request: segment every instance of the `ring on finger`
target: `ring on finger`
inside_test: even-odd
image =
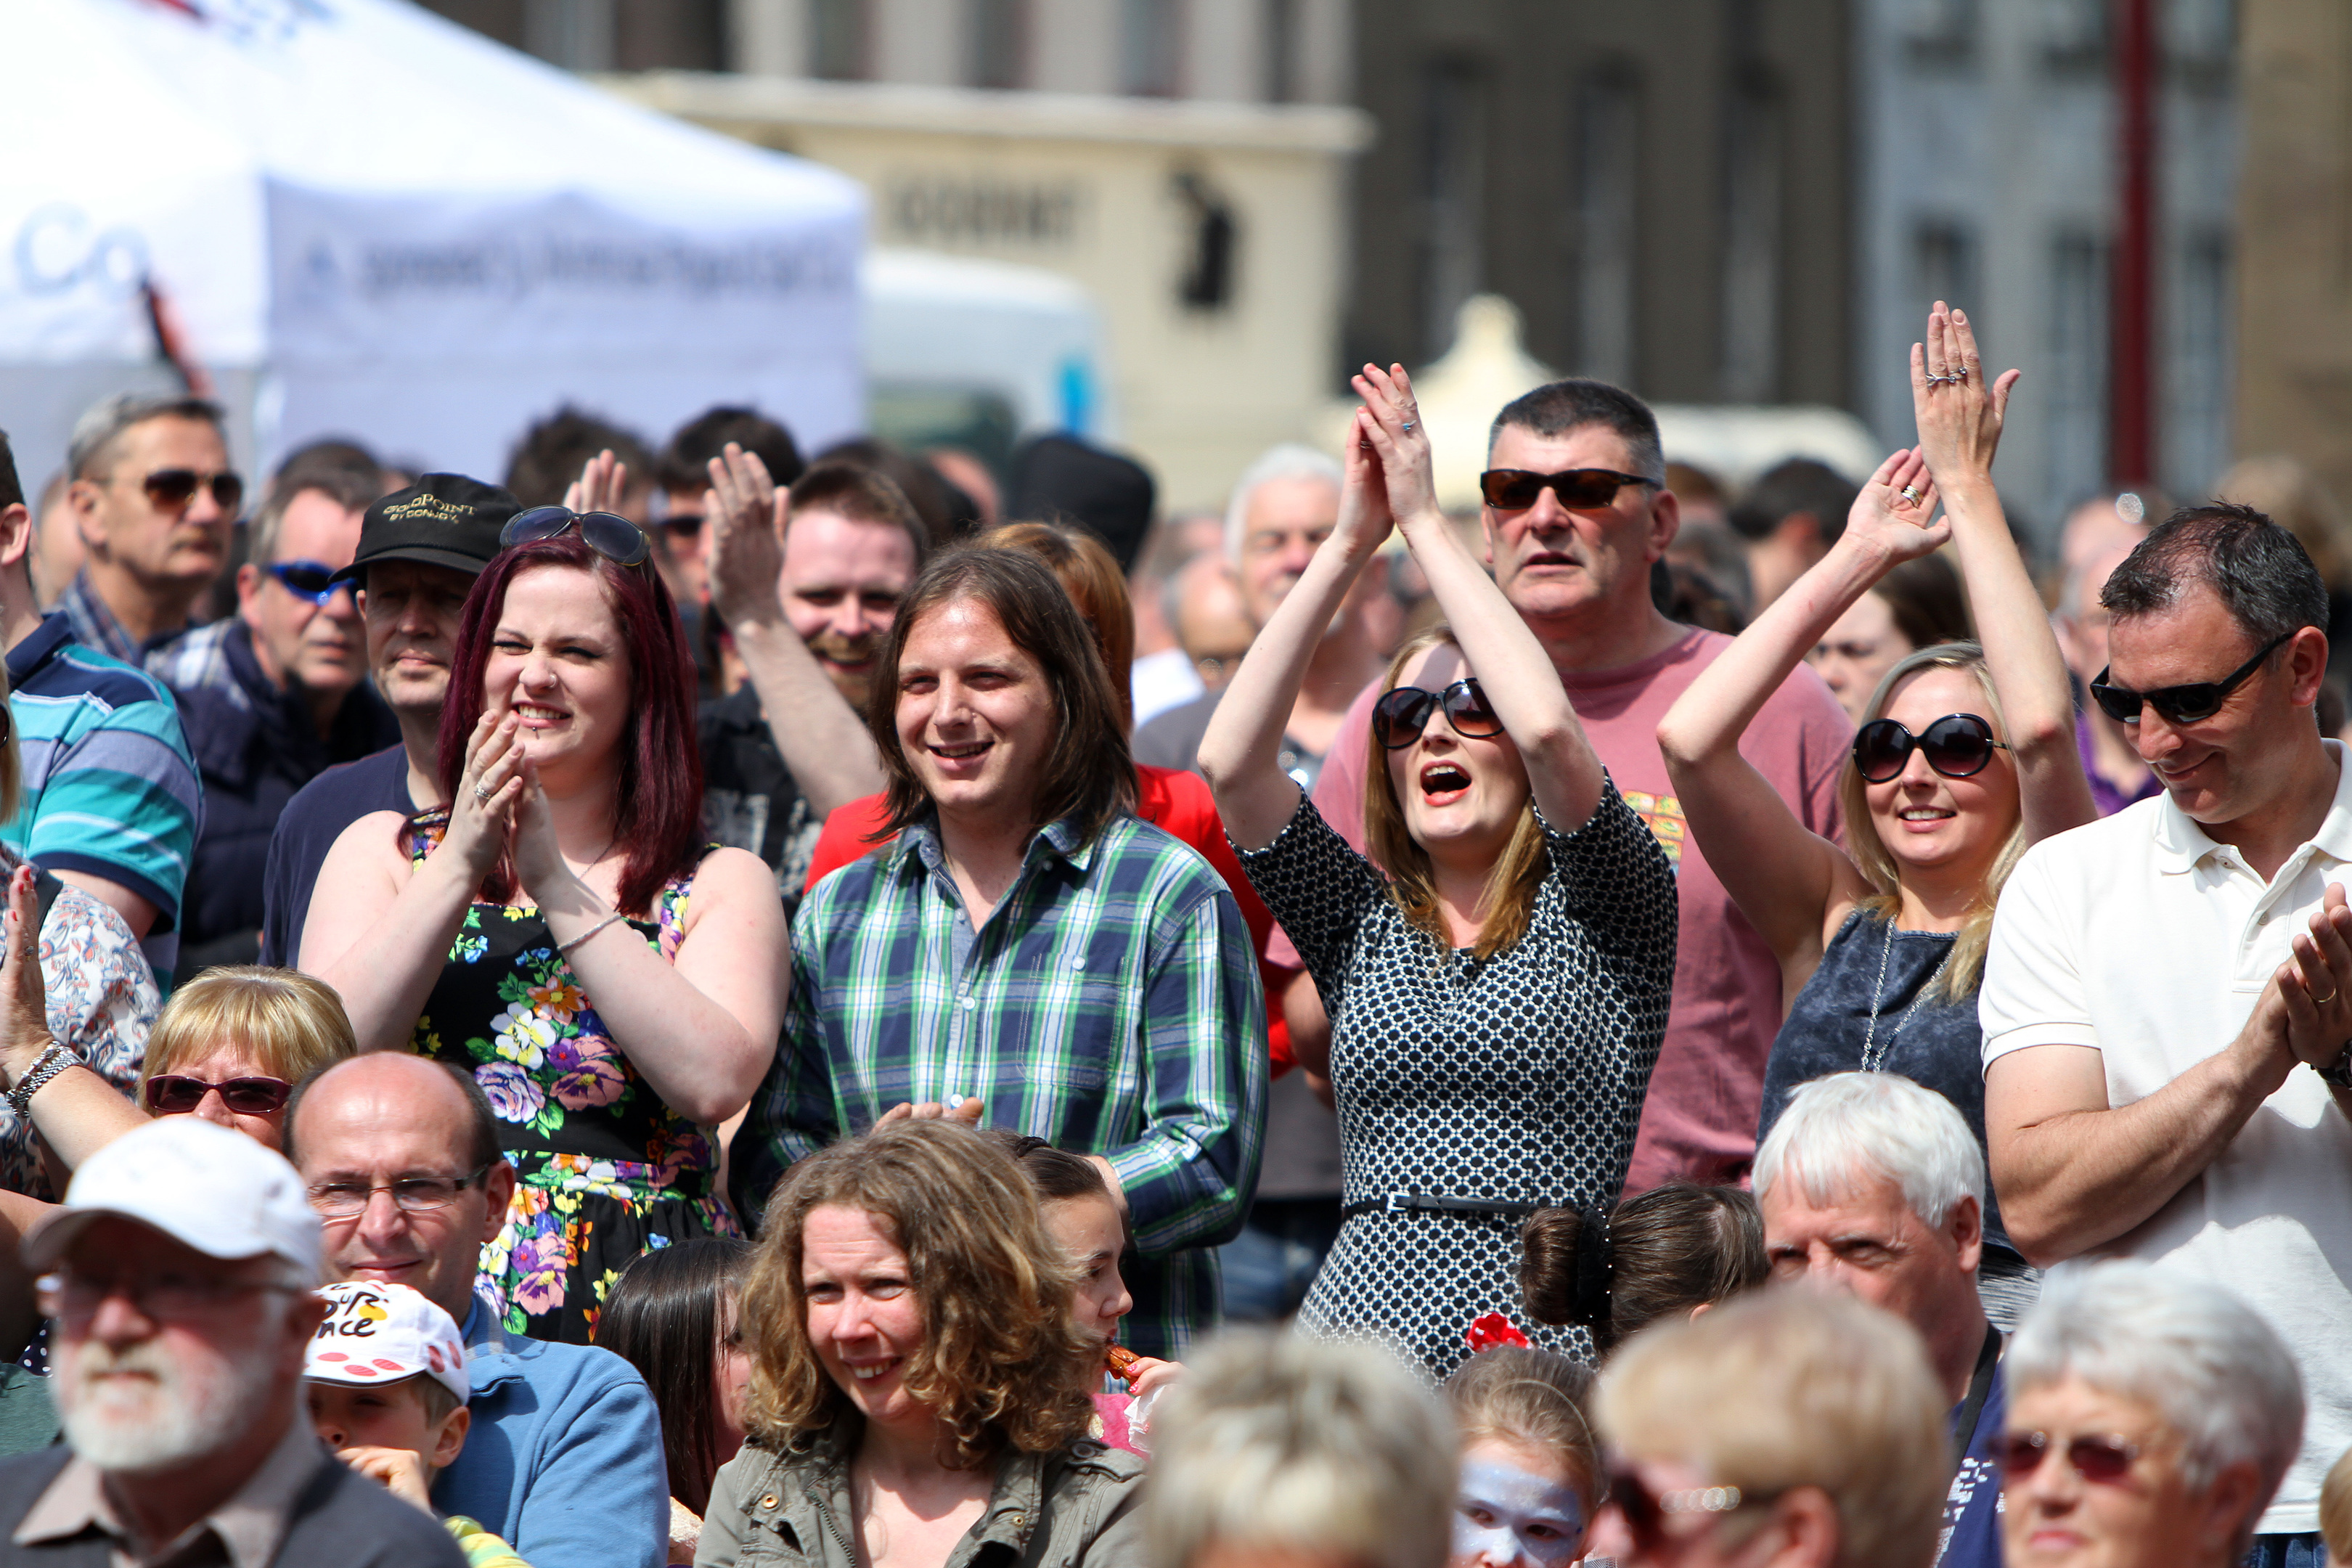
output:
[[[2340,993],[2336,990],[2332,990],[2326,997],[2314,996],[2310,999],[2315,1006],[2323,1006],[2333,1003]]]
[[[1415,427],[1415,422],[1410,418],[1402,422],[1401,429],[1405,433],[1411,433]]]
[[[1916,505],[1921,499],[1918,491],[1915,486],[1906,484],[1899,493],[1902,499],[1907,503]]]
[[[473,787],[472,793],[478,803],[487,803],[491,792],[487,780],[478,781]]]

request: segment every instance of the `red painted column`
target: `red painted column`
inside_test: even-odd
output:
[[[2118,484],[2142,484],[2155,479],[2158,363],[2155,341],[2158,216],[2156,177],[2159,69],[2155,0],[2112,0],[2115,33],[2113,48],[2117,129],[2117,200],[2110,292],[2109,478]]]

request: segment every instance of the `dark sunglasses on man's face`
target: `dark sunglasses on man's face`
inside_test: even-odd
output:
[[[225,1106],[234,1113],[255,1116],[272,1115],[283,1108],[294,1087],[282,1079],[261,1076],[241,1077],[215,1084],[183,1075],[161,1075],[148,1079],[143,1089],[148,1110],[161,1116],[194,1112],[210,1091],[218,1090]]]
[[[705,523],[705,517],[701,514],[690,512],[670,512],[661,520],[660,526],[668,532],[682,539],[691,539],[698,536]]]
[[[1915,747],[1919,750],[1932,771],[1947,778],[1966,778],[1981,772],[1989,763],[1994,750],[2009,748],[1994,739],[1990,724],[1979,715],[1956,712],[1938,718],[1916,737],[1896,721],[1882,718],[1864,725],[1857,733],[1852,748],[1855,764],[1864,781],[1877,784],[1900,777]]]
[[[2070,1439],[2062,1450],[2068,1463],[2086,1482],[2116,1484],[2124,1479],[2139,1452],[2138,1447],[2117,1436],[2080,1435]],[[2031,1475],[2051,1451],[2049,1434],[2043,1431],[2008,1434],[2000,1441],[1998,1458],[2008,1479],[2016,1479]]]
[[[220,511],[233,517],[238,510],[244,493],[242,478],[230,470],[204,475],[188,468],[166,468],[149,473],[141,484],[149,500],[160,509],[175,510],[188,506],[200,488],[208,488]]]
[[[605,511],[576,512],[564,506],[545,506],[520,511],[506,523],[499,537],[502,549],[554,538],[576,527],[584,542],[598,552],[622,567],[641,566],[649,557],[651,548],[644,531],[624,516]]]
[[[2154,708],[2167,721],[2175,724],[2195,723],[2214,715],[2236,688],[2244,683],[2270,655],[2295,634],[2291,630],[2272,640],[2244,664],[2219,681],[2185,684],[2139,692],[2109,683],[2106,668],[2090,684],[2090,693],[2106,715],[2120,724],[2138,723],[2143,703]]]
[[[290,594],[313,605],[322,606],[346,588],[357,588],[353,581],[333,582],[336,569],[322,563],[306,560],[295,560],[272,563],[263,569]]]
[[[1448,721],[1458,735],[1488,739],[1503,733],[1504,724],[1486,701],[1476,680],[1465,678],[1436,692],[1412,687],[1394,687],[1378,700],[1372,713],[1372,731],[1383,748],[1393,750],[1408,747],[1422,735],[1432,714],[1443,704]]]
[[[1520,510],[1533,506],[1546,489],[1553,490],[1564,507],[1588,510],[1611,505],[1622,486],[1654,484],[1646,479],[1603,468],[1578,468],[1546,474],[1519,469],[1489,469],[1480,476],[1481,491],[1486,504],[1499,510]]]

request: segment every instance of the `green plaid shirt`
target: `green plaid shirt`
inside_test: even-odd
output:
[[[1160,829],[1123,815],[1088,842],[1066,820],[1038,831],[1012,887],[975,933],[929,824],[824,879],[805,899],[794,921],[793,991],[782,1045],[732,1147],[737,1198],[764,1197],[788,1164],[837,1137],[864,1130],[895,1104],[982,1097],[987,1122],[1109,1159],[1124,1184],[1139,1258],[1129,1258],[1127,1280],[1137,1304],[1120,1337],[1142,1354],[1172,1355],[1217,1318],[1218,1278],[1212,1247],[1237,1234],[1256,1181],[1264,1131],[1267,1062],[1264,1001],[1250,938],[1229,889],[1199,855]]]

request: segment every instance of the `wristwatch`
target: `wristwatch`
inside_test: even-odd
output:
[[[2347,1041],[2344,1048],[2329,1066],[2314,1068],[2318,1076],[2333,1088],[2352,1091],[2352,1041]]]

